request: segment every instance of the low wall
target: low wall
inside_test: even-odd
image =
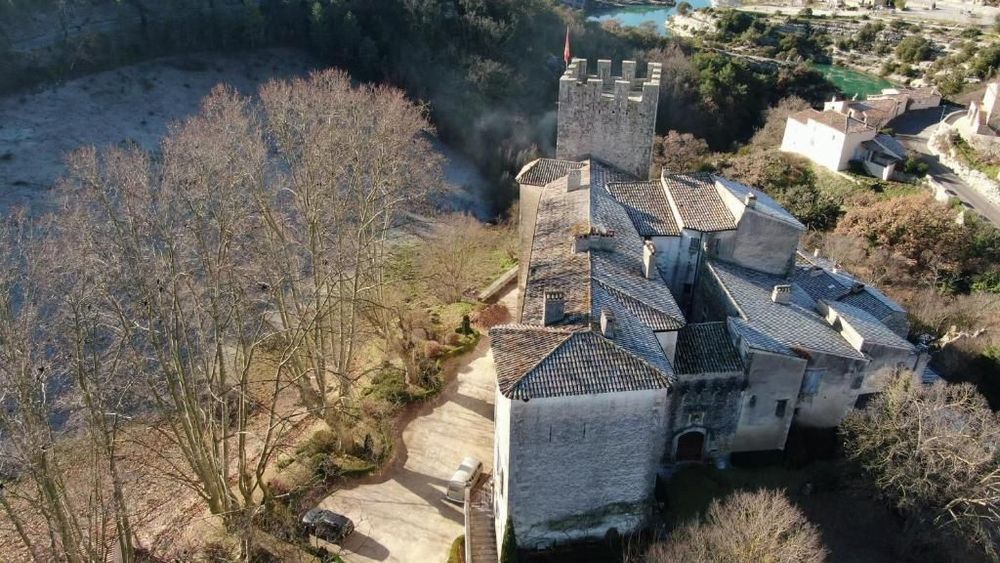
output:
[[[928,141],[928,147],[932,154],[939,157],[941,163],[950,168],[966,183],[996,205],[1000,205],[1000,185],[981,171],[975,170],[967,166],[956,156],[947,139],[953,133],[959,131],[955,126],[942,123],[940,127],[933,133]],[[942,150],[942,147],[950,147],[946,150]]]

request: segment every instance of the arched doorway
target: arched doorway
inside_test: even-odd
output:
[[[688,461],[693,461],[700,462],[703,458],[703,454],[705,438],[704,432],[699,430],[691,430],[682,434],[677,438],[674,459],[679,462]]]

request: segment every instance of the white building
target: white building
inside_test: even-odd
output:
[[[887,180],[895,173],[896,165],[906,158],[905,148],[888,135],[879,134],[875,127],[856,117],[852,117],[851,112],[861,112],[846,106],[845,102],[828,102],[831,109],[822,112],[812,109],[803,110],[788,117],[781,147],[782,151],[800,155],[832,171],[847,170],[852,160],[860,162],[867,172],[873,176]],[[848,113],[840,113],[842,108]]]

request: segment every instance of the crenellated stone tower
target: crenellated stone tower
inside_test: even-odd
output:
[[[660,63],[649,63],[646,78],[637,78],[635,61],[622,61],[622,77],[611,77],[611,60],[597,60],[597,75],[587,75],[587,59],[572,59],[560,80],[556,155],[558,159],[579,160],[592,157],[643,179],[648,177],[655,126],[660,83],[661,67]]]

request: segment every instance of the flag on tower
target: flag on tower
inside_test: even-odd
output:
[[[564,63],[567,67],[569,63],[571,55],[570,46],[570,31],[568,25],[567,27],[565,39],[564,54]]]

